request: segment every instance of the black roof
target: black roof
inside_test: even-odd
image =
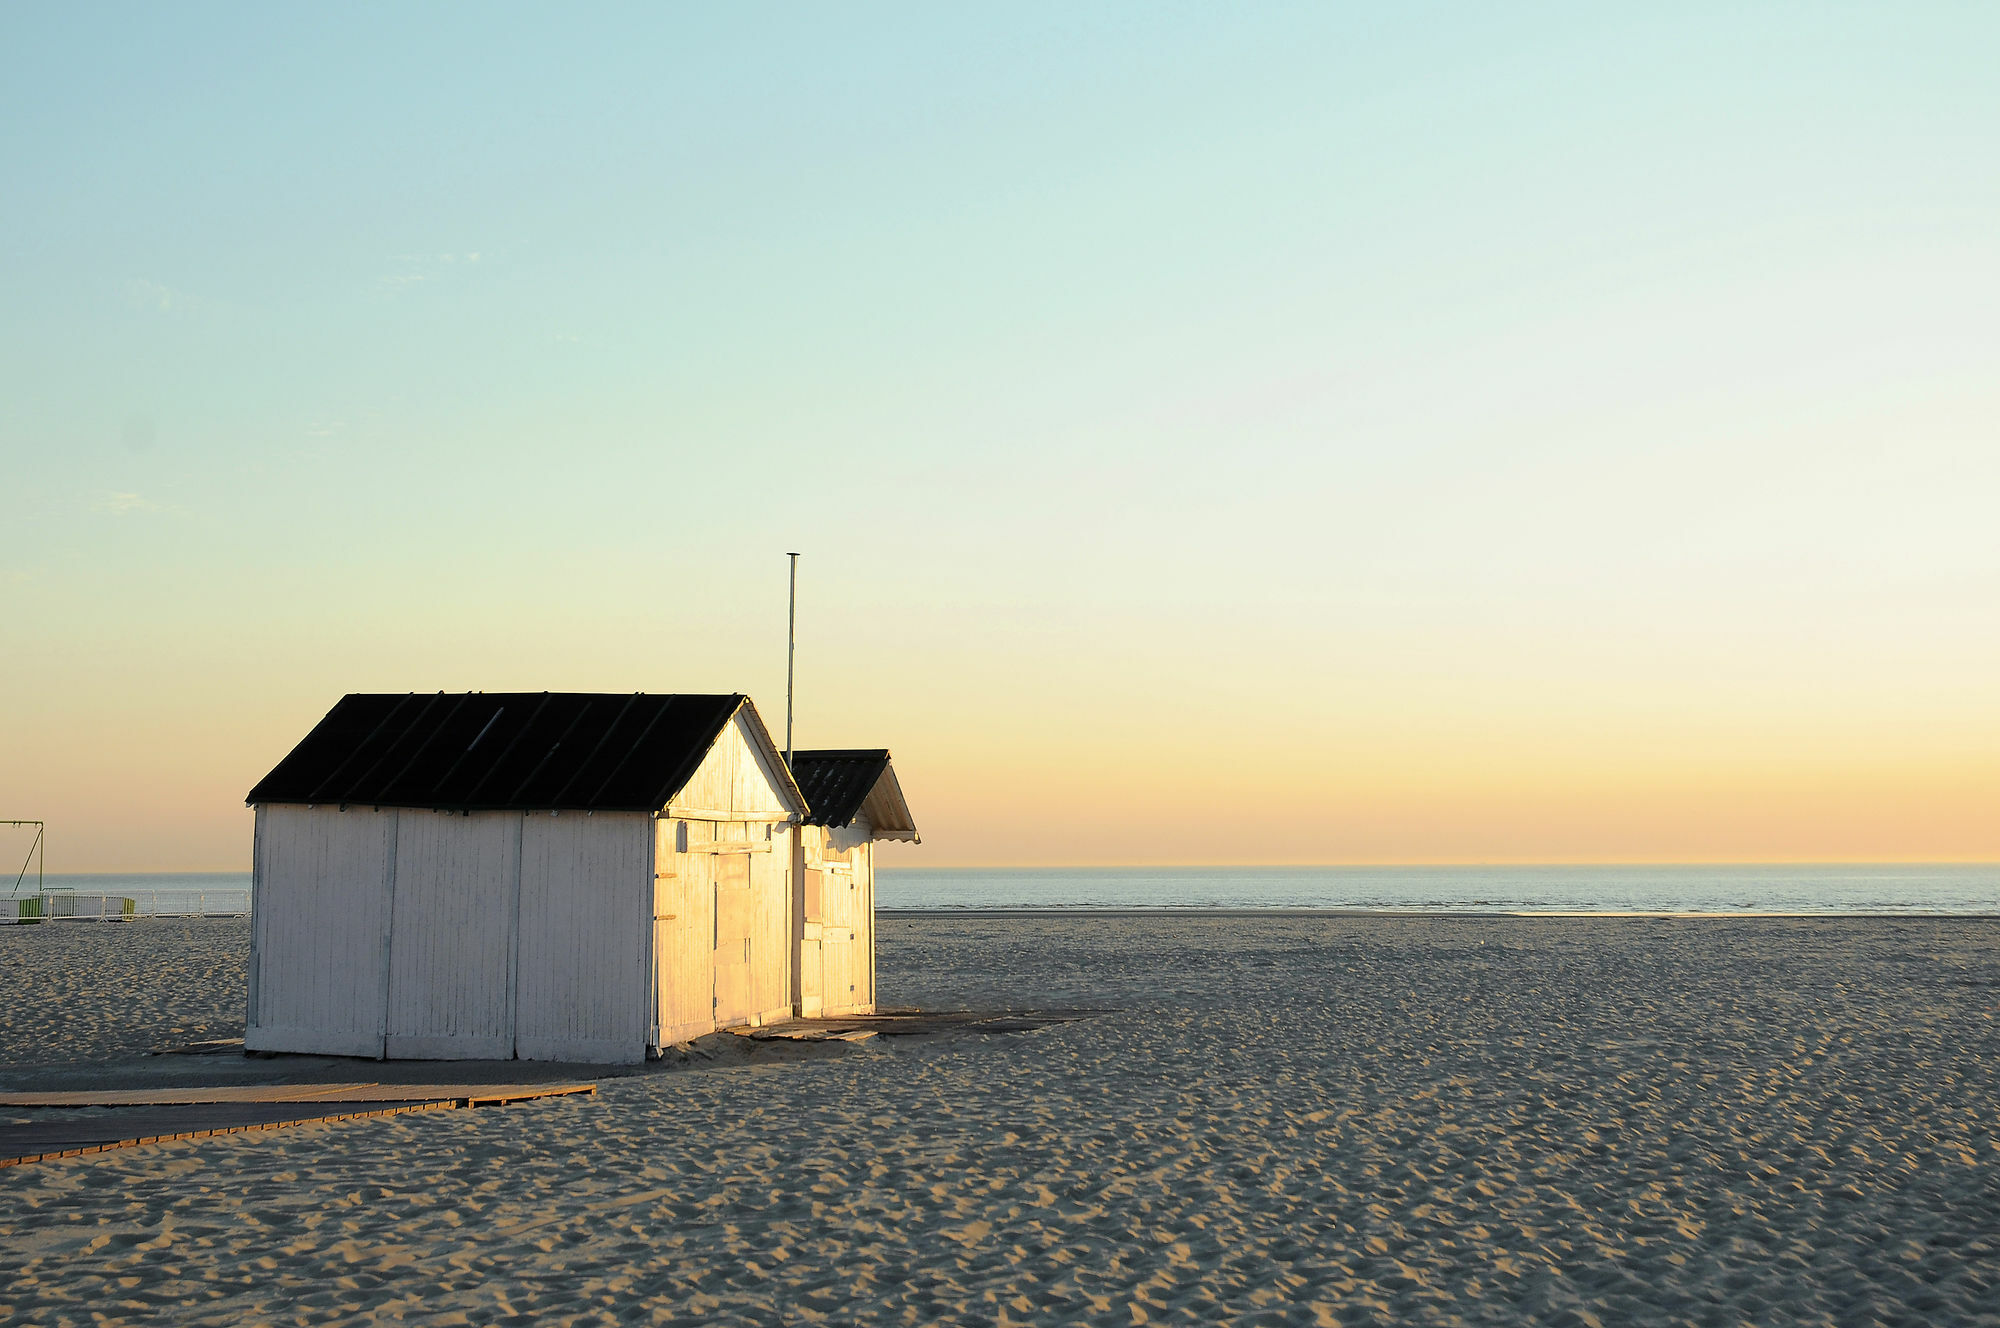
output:
[[[541,693],[353,694],[344,697],[247,796],[248,803],[356,804],[460,810],[659,810],[692,776],[721,731],[747,699],[741,695]]]
[[[824,749],[793,752],[792,771],[810,809],[805,824],[838,827],[853,823],[867,797],[889,764],[891,753],[885,749]]]

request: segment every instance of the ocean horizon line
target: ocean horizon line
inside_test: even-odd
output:
[[[1791,868],[1796,869],[1914,867],[2000,868],[2000,858],[1714,859],[1466,860],[1371,862],[1226,862],[897,865],[879,865],[876,870],[881,874],[980,872],[1207,871],[1371,871],[1493,869],[1549,870],[1558,869]],[[83,877],[250,876],[250,867],[208,868],[93,868],[46,872],[44,878]]]

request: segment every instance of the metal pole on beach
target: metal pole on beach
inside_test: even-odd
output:
[[[0,825],[12,827],[33,827],[35,832],[26,857],[15,882],[9,893],[10,897],[17,893],[20,885],[25,876],[26,867],[32,860],[37,870],[37,896],[45,894],[45,822],[38,820],[3,820]]]
[[[786,731],[785,757],[788,773],[792,765],[793,751],[793,729],[796,620],[797,564],[800,555],[796,552],[788,552],[790,575],[788,626]]]

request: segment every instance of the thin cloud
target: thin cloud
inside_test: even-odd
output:
[[[377,286],[390,291],[398,291],[409,286],[429,281],[443,274],[444,270],[481,264],[483,251],[454,251],[428,254],[398,254],[389,261],[398,269],[378,278]]]
[[[163,505],[134,492],[112,491],[102,496],[94,506],[95,510],[117,516],[121,516],[136,512],[165,510]]]
[[[171,313],[179,296],[177,292],[168,286],[139,277],[128,283],[128,298],[134,307]]]

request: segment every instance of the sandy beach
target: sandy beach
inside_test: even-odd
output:
[[[931,1008],[1101,1009],[1104,1014],[1027,1033],[875,1041],[799,1061],[666,1067],[604,1081],[597,1096],[167,1144],[0,1171],[0,1320],[25,1323],[1027,1323],[2000,1324],[2000,923],[1974,919],[1633,919],[1162,916],[883,918],[879,964],[885,1000]],[[0,1086],[17,1087],[179,1043],[240,1033],[245,922],[153,922],[0,929],[9,993],[0,1015]]]

